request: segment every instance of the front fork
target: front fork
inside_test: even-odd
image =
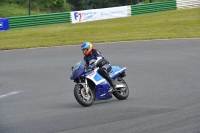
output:
[[[86,76],[85,74],[85,85],[86,95],[88,95],[89,89],[89,88]],[[85,66],[84,70],[86,73],[87,70]]]
[[[87,83],[87,78],[85,78],[85,86],[86,94],[88,94],[89,90],[88,81]]]

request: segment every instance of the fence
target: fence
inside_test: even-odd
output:
[[[65,12],[61,13],[55,13],[51,14],[35,15],[28,16],[14,17],[10,17],[9,20],[9,26],[11,29],[16,28],[27,27],[43,25],[53,24],[66,23],[71,23],[70,14],[70,12]]]
[[[157,12],[161,11],[170,10],[175,10],[176,8],[176,1],[174,0],[171,1],[161,2],[150,3],[137,5],[132,5],[131,8],[131,14],[134,15],[149,13]]]
[[[9,20],[9,25],[10,29],[16,28],[27,27],[35,26],[52,24],[67,23],[72,23],[71,17],[72,18],[75,16],[74,15],[71,11],[72,17],[70,14],[70,12],[64,12],[62,13],[57,13],[38,15],[25,16],[17,17],[10,17]],[[132,15],[136,15],[140,14],[151,13],[168,10],[173,10],[183,8],[187,8],[200,7],[200,0],[167,0],[169,1],[159,2],[149,3],[145,4],[141,4],[129,6],[127,6],[128,11],[128,15],[127,16],[131,14]],[[84,14],[82,14],[81,12],[77,14],[79,15],[74,17],[81,17],[79,19],[79,20],[83,19]],[[89,11],[94,11],[92,10],[91,10]],[[130,9],[131,6],[131,11]]]
[[[177,9],[181,9],[190,8],[200,7],[200,0],[176,0],[177,5]]]

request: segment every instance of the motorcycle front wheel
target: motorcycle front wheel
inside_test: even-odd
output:
[[[77,84],[74,88],[74,94],[75,98],[79,104],[80,104],[85,107],[91,106],[93,104],[94,100],[94,96],[90,88],[88,94],[86,94],[85,87],[81,84]]]

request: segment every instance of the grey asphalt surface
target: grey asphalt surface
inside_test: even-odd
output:
[[[73,92],[74,83],[69,78],[71,70],[70,67],[83,58],[80,49],[80,45],[76,46],[55,47],[47,48],[29,49],[5,51],[0,51],[0,133],[99,133],[200,133],[200,39],[176,39],[172,40],[162,40],[140,41],[98,44],[93,45],[110,61],[112,65],[117,65],[121,67],[127,67],[127,76],[125,79],[129,86],[130,92],[128,99],[119,102],[114,96],[111,100],[95,101],[91,107],[83,107],[77,103],[74,97]]]

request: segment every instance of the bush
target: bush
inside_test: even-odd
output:
[[[66,0],[30,0],[31,6],[31,10],[47,11],[48,12],[65,12],[70,11],[70,7],[68,3],[67,4]],[[23,7],[28,7],[28,4],[29,0],[0,0],[0,3],[2,3],[17,4]]]

